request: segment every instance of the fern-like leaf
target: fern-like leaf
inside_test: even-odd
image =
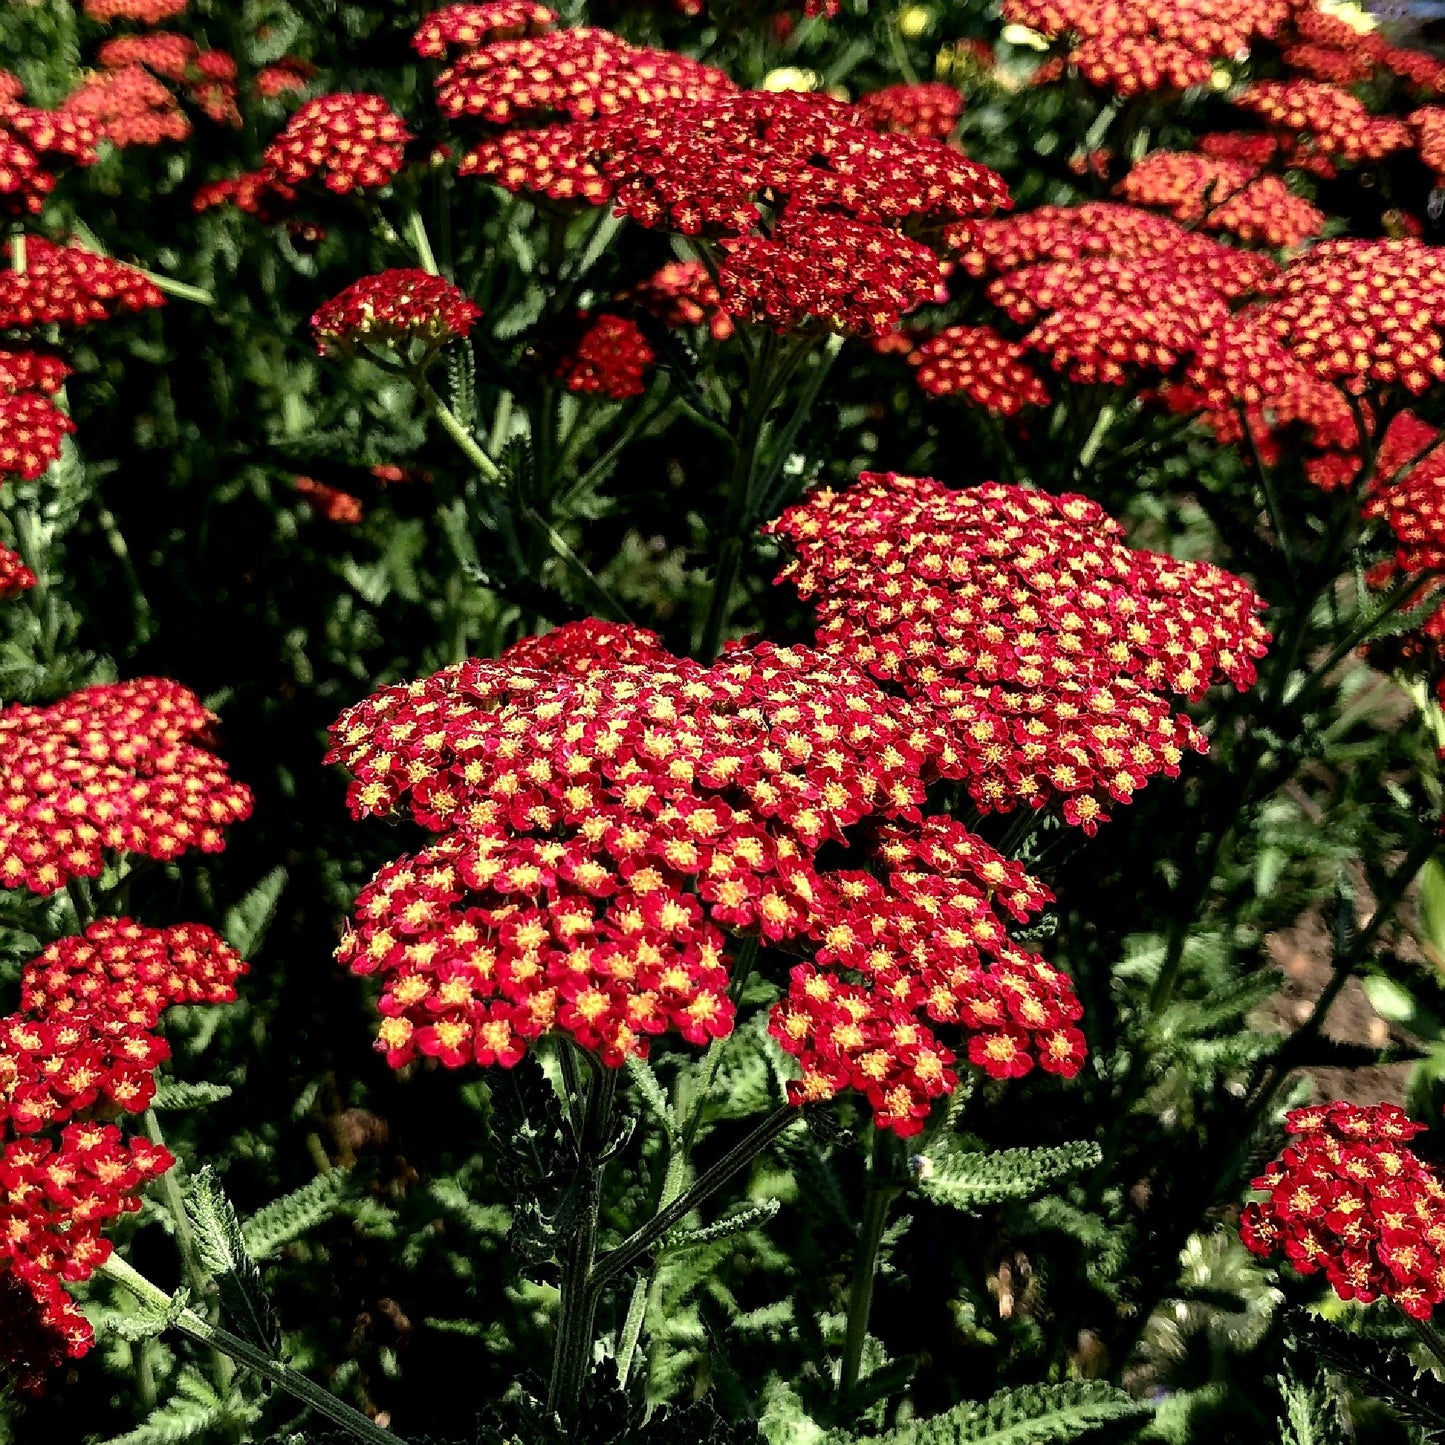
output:
[[[879,1437],[876,1445],[1043,1445],[1071,1441],[1106,1423],[1148,1415],[1151,1410],[1116,1387],[1101,1381],[1078,1381],[1059,1384],[1034,1385],[1000,1391],[985,1402],[968,1402],[929,1420],[909,1424]]]
[[[224,1418],[227,1413],[224,1402],[198,1373],[187,1369],[178,1379],[176,1393],[153,1411],[140,1425],[122,1435],[111,1438],[103,1445],[179,1445],[183,1442],[207,1438],[207,1432]]]
[[[284,1245],[296,1239],[329,1217],[346,1194],[349,1183],[348,1170],[334,1169],[328,1173],[317,1176],[296,1190],[270,1203],[247,1218],[240,1227],[246,1250],[255,1262],[270,1258]]]
[[[242,1229],[234,1209],[208,1166],[192,1177],[186,1196],[186,1208],[193,1230],[200,1264],[205,1274],[215,1282],[228,1325],[250,1342],[273,1354],[279,1354],[281,1346],[280,1331],[255,1262],[248,1251]]]
[[[227,941],[245,958],[250,958],[259,946],[274,917],[287,880],[286,870],[278,866],[269,873],[237,904],[227,911],[223,921],[222,932]]]
[[[1303,1357],[1311,1360],[1351,1381],[1365,1393],[1379,1399],[1416,1427],[1425,1442],[1445,1442],[1445,1386],[1430,1373],[1419,1371],[1404,1352],[1325,1321],[1306,1318],[1295,1321],[1294,1340]]]
[[[157,1337],[173,1325],[190,1305],[189,1290],[182,1288],[173,1293],[164,1309],[143,1303],[131,1314],[114,1313],[107,1318],[106,1327],[109,1332],[130,1343],[137,1343],[143,1340]]]
[[[740,1209],[708,1225],[675,1232],[667,1236],[666,1247],[669,1252],[698,1246],[729,1238],[762,1224],[778,1213],[781,1205],[778,1199],[767,1199],[755,1205]]]
[[[171,1079],[159,1081],[151,1106],[156,1111],[184,1111],[206,1106],[229,1098],[233,1092],[230,1086],[204,1082],[190,1082]]]
[[[953,1139],[944,1139],[912,1161],[919,1191],[929,1198],[964,1211],[973,1211],[1008,1200],[1026,1199],[1041,1193],[1057,1181],[1095,1167],[1101,1158],[1099,1146],[1091,1141],[1080,1141],[1056,1147],[1033,1149],[1020,1148],[993,1152],[963,1150]]]

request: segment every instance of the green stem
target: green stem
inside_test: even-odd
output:
[[[625,1389],[637,1351],[646,1312],[646,1305],[651,1286],[651,1276],[643,1275],[636,1281],[622,1329],[619,1335],[616,1357],[619,1387]]]
[[[602,1179],[605,1168],[619,1070],[595,1061],[579,1147],[578,1185],[582,1196],[572,1234],[565,1243],[561,1257],[560,1301],[547,1407],[569,1425],[576,1420],[583,1389],[591,1369],[595,1338],[595,1322],[600,1293],[591,1283],[596,1250]]]
[[[217,1350],[276,1386],[358,1439],[373,1445],[405,1445],[400,1439],[298,1372],[223,1329],[212,1325],[190,1310],[182,1308],[171,1327],[187,1339]],[[162,1313],[170,1311],[173,1297],[144,1277],[118,1255],[113,1255],[100,1268],[98,1272],[123,1287],[143,1303]]]
[[[1438,1364],[1445,1370],[1445,1341],[1435,1327],[1432,1321],[1418,1319],[1401,1309],[1401,1314]]]
[[[404,223],[407,238],[420,263],[421,269],[434,276],[439,276],[441,273],[419,209],[414,205],[408,209]]]
[[[672,1228],[749,1164],[799,1117],[798,1108],[784,1104],[768,1116],[749,1134],[700,1176],[691,1187],[597,1262],[592,1273],[592,1286],[597,1290],[619,1277],[649,1252]]]
[[[876,1282],[880,1249],[890,1209],[901,1188],[894,1175],[894,1135],[875,1126],[866,1198],[849,1298],[843,1356],[840,1371],[838,1391],[840,1403],[846,1407],[858,1385]]]
[[[503,481],[503,473],[498,465],[481,446],[475,437],[435,391],[425,377],[419,374],[412,374],[411,379],[418,394],[428,409],[480,474],[491,483],[500,485]]]

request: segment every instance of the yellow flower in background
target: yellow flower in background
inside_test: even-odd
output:
[[[819,86],[820,77],[815,71],[793,67],[780,67],[768,73],[764,79],[761,88],[765,91],[777,93],[786,92],[811,92]]]

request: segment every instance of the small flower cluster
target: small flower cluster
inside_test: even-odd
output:
[[[450,120],[468,119],[496,127],[560,118],[576,120],[616,114],[661,103],[703,99],[737,89],[720,71],[671,52],[633,46],[610,32],[588,27],[578,27],[530,37],[494,41],[462,56],[436,79],[436,100],[441,113]]]
[[[1417,150],[1423,163],[1436,174],[1438,184],[1440,178],[1445,177],[1445,106],[1434,105],[1420,108],[1408,114],[1407,121],[1414,132]]]
[[[1408,411],[1395,415],[1380,441],[1362,515],[1385,522],[1396,543],[1394,571],[1410,575],[1445,569],[1445,455],[1440,430]],[[1350,456],[1358,475],[1360,457]]]
[[[293,93],[298,94],[304,92],[315,78],[316,68],[311,62],[292,56],[286,56],[270,65],[263,67],[257,72],[253,85],[254,94],[260,99],[270,99]]]
[[[416,343],[428,354],[453,339],[466,337],[483,312],[453,284],[422,269],[397,268],[361,278],[317,309],[310,322],[318,353],[350,355],[364,348],[405,349]]]
[[[61,453],[64,436],[75,431],[74,423],[50,398],[61,389],[70,369],[57,358],[46,353],[0,350],[0,477],[15,476],[27,481],[39,477]],[[26,568],[9,575],[24,576]]]
[[[1048,900],[1043,889],[951,820],[916,818],[943,739],[914,704],[885,694],[848,663],[801,648],[739,648],[710,667],[667,656],[651,633],[586,622],[526,641],[496,663],[469,661],[422,682],[384,689],[350,710],[334,725],[332,758],[351,770],[350,804],[355,817],[404,812],[439,836],[424,850],[385,867],[362,893],[338,956],[358,973],[382,975],[380,1046],[394,1066],[431,1056],[445,1065],[516,1063],[534,1038],[559,1029],[615,1067],[667,1030],[699,1045],[731,1031],[729,933],[807,952],[774,1016],[773,1030],[804,1067],[790,1097],[799,1105],[852,1086],[867,1094],[880,1125],[915,1133],[934,1098],[953,1088],[952,1055],[934,1036],[933,1022],[977,1034],[970,1056],[998,1078],[1016,1075],[1035,1061],[1068,1075],[1082,1058],[1077,1002],[1066,977],[1010,943],[1001,913],[1020,919]],[[849,869],[832,870],[819,861],[829,843],[852,848]],[[887,876],[858,872],[873,857]]]
[[[1186,750],[1206,746],[1198,727],[1171,706],[1170,695],[1195,700],[1219,681],[1249,687],[1269,638],[1256,617],[1264,604],[1242,580],[1209,565],[1128,548],[1121,527],[1090,500],[992,484],[954,493],[931,479],[866,473],[848,492],[819,490],[769,526],[794,554],[779,576],[816,603],[818,646],[934,707],[951,744],[941,770],[963,780],[980,809],[1000,812],[1062,800],[1065,820],[1093,832],[1110,803],[1126,803],[1154,774],[1176,775]]]
[[[145,1109],[155,1093],[154,1071],[170,1052],[155,1030],[165,1009],[174,1004],[222,1004],[236,999],[235,983],[248,967],[213,931],[199,924],[152,929],[124,918],[102,918],[78,935],[59,939],[23,967],[21,978],[21,1011],[0,1019],[0,1173],[5,1185],[0,1211],[0,1275],[10,1309],[25,1301],[22,1330],[5,1336],[4,1355],[24,1367],[23,1383],[37,1389],[49,1368],[89,1350],[91,1329],[63,1286],[86,1279],[110,1254],[101,1228],[116,1216],[139,1208],[139,1189],[173,1163],[166,1150],[145,1140],[125,1140],[118,1126],[100,1120]]]
[[[1373,115],[1359,99],[1339,86],[1319,81],[1293,80],[1289,81],[1253,81],[1234,102],[1327,161],[1355,162],[1374,160],[1413,145],[1413,136],[1406,122],[1394,117]]]
[[[956,224],[1008,203],[1002,179],[932,138],[874,132],[859,124],[851,108],[826,96],[753,92],[709,100],[650,104],[607,118],[548,128],[551,136],[567,131],[566,148],[585,163],[594,181],[585,197],[598,203],[611,197],[619,211],[645,226],[722,240],[716,264],[721,305],[729,314],[785,330],[812,318],[845,332],[874,336],[894,331],[902,314],[935,297],[941,280],[940,263],[930,247],[902,232],[905,224]],[[533,132],[519,132],[490,143],[484,162],[472,166],[512,190],[549,190],[550,178],[531,165]]]
[[[47,324],[78,326],[108,320],[118,313],[138,311],[164,305],[164,295],[143,273],[111,259],[74,246],[56,244],[34,234],[24,237],[25,270],[15,270],[14,240],[6,243],[3,255],[10,264],[0,273],[0,329],[24,329]]]
[[[853,104],[861,123],[875,130],[946,140],[951,136],[964,109],[963,95],[952,85],[936,81],[889,86],[860,96]]]
[[[402,119],[380,95],[361,93],[335,93],[312,99],[297,110],[263,154],[261,173],[268,186],[293,188],[314,181],[337,195],[387,186],[403,165],[406,145],[414,138]]]
[[[723,308],[721,294],[704,264],[698,261],[673,261],[665,264],[655,273],[617,298],[637,305],[670,328],[706,325],[714,340],[725,340],[735,329],[733,320]]]
[[[1360,396],[1373,387],[1396,385],[1417,396],[1445,378],[1445,318],[1440,311],[1440,297],[1445,286],[1445,262],[1439,249],[1412,240],[1333,240],[1318,244],[1290,265],[1278,279],[1272,296],[1253,310],[1260,325],[1280,341],[1297,360],[1321,380]]]
[[[1285,1124],[1294,1141],[1251,1186],[1266,1196],[1247,1205],[1241,1219],[1241,1234],[1249,1250],[1264,1257],[1281,1252],[1303,1274],[1322,1272],[1340,1298],[1366,1303],[1385,1297],[1416,1318],[1426,1319],[1445,1298],[1445,1183],[1407,1145],[1422,1129],[1394,1105],[1362,1106],[1336,1103],[1291,1111]]]
[[[102,24],[107,24],[123,20],[147,26],[154,26],[183,14],[188,8],[189,0],[84,0],[84,12],[87,18]]]
[[[1258,167],[1243,160],[1190,152],[1154,151],[1137,161],[1117,189],[1130,204],[1164,211],[1183,224],[1232,235],[1245,242],[1280,247],[1294,246],[1319,233],[1326,219],[1323,212],[1304,199],[1293,194],[1278,176],[1261,175]]]
[[[64,102],[65,112],[73,117],[83,117],[94,125],[100,135],[120,149],[183,141],[192,134],[192,126],[173,92],[149,70],[138,65],[103,70],[87,78]]]
[[[306,476],[298,476],[292,479],[292,488],[316,512],[333,523],[350,526],[359,525],[365,515],[361,501],[357,497],[341,488],[335,487]]]
[[[646,388],[646,376],[656,362],[656,354],[634,321],[609,312],[591,316],[579,315],[580,330],[557,364],[554,374],[574,393],[599,394],[615,402],[641,396]]]
[[[1181,90],[1190,86],[1210,84],[1215,64],[1247,51],[1254,41],[1279,34],[1291,16],[1291,0],[1169,0],[1164,5],[1148,0],[1115,0],[1103,6],[1084,0],[1006,0],[1004,19],[1071,45],[1060,66],[1074,66],[1088,83],[1124,96],[1163,89]]]
[[[920,389],[932,396],[962,395],[979,406],[1003,416],[1013,416],[1025,406],[1047,405],[1050,399],[1045,385],[1030,365],[1027,348],[1006,338],[989,326],[954,326],[943,329],[911,353],[908,360],[917,368],[915,378]]]
[[[220,760],[203,745],[215,720],[189,691],[164,678],[143,678],[84,688],[48,706],[13,705],[0,711],[0,885],[49,896],[74,878],[99,876],[108,853],[127,852],[167,861],[195,847],[212,853],[225,847],[224,828],[250,814],[251,792],[232,780]]]
[[[37,576],[20,555],[8,548],[0,545],[0,601],[13,600],[16,596],[35,587],[38,581]]]
[[[56,183],[53,167],[62,160],[84,167],[92,164],[99,158],[95,146],[99,137],[96,127],[85,118],[67,112],[38,109],[19,103],[24,89],[7,71],[0,74],[0,90],[0,214],[19,215],[39,212]]]
[[[453,50],[470,51],[495,41],[539,35],[551,29],[557,18],[556,13],[533,0],[482,0],[482,3],[463,3],[449,4],[426,16],[413,36],[413,47],[420,57],[434,59],[444,58]]]

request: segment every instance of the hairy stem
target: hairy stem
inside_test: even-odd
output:
[[[172,1326],[181,1335],[197,1343],[215,1349],[292,1396],[357,1439],[373,1445],[404,1445],[397,1437],[304,1376],[240,1338],[208,1322],[189,1309],[181,1309]],[[118,1255],[112,1255],[97,1271],[129,1291],[134,1297],[161,1313],[172,1309],[172,1297],[138,1272]]]

